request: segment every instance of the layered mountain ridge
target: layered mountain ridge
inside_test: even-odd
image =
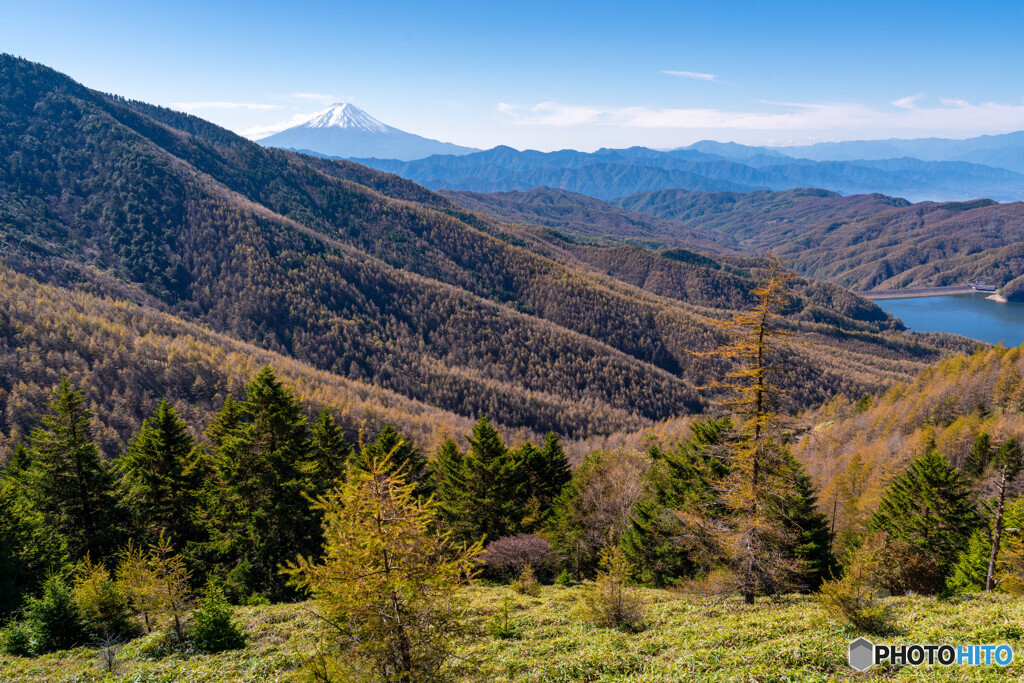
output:
[[[320,404],[343,405],[350,390],[372,423],[392,420],[438,438],[480,414],[526,434],[552,430],[571,438],[640,429],[667,419],[708,409],[710,397],[693,389],[728,371],[721,362],[691,354],[723,343],[725,334],[709,320],[746,306],[763,264],[756,259],[578,243],[555,231],[499,221],[465,209],[411,182],[355,164],[264,148],[193,116],[92,91],[43,66],[0,55],[0,262],[19,284],[0,293],[16,316],[0,317],[0,362],[13,370],[0,378],[0,432],[8,445],[22,435],[60,375],[89,380],[90,395],[113,450],[165,394],[210,410],[239,388],[240,374],[205,371],[235,352],[256,363],[285,361],[334,390],[316,389]],[[804,280],[797,283],[786,323],[815,345],[794,345],[794,373],[787,380],[793,409],[817,404],[838,392],[854,396],[910,374],[966,342],[949,337],[906,334],[871,303],[836,286]],[[213,342],[162,346],[137,384],[123,381],[127,368],[138,368],[145,340],[186,335]],[[98,319],[92,327],[71,325],[83,314],[60,308],[62,300],[78,301]],[[33,308],[55,311],[45,326],[30,326]],[[377,409],[367,406],[374,389],[383,393]]]
[[[624,149],[602,149],[592,153],[563,150],[555,152],[519,151],[505,146],[459,156],[441,155],[410,161],[373,159],[355,159],[374,168],[399,175],[432,189],[479,192],[526,191],[542,185],[610,200],[638,193],[665,190],[749,192],[759,190],[781,191],[809,187],[821,188],[846,195],[876,193],[918,201],[958,201],[985,198],[1001,201],[1024,201],[1024,173],[962,161],[924,161],[911,158],[853,161],[815,161],[788,157],[772,150],[722,143],[698,143],[694,147],[663,151],[639,147]]]

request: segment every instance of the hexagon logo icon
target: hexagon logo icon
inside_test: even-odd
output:
[[[864,671],[870,668],[874,663],[874,647],[872,643],[861,637],[849,644],[849,663],[851,667],[859,671]]]

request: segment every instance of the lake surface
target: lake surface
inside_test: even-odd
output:
[[[883,310],[902,320],[910,330],[925,332],[948,332],[995,344],[1003,340],[1008,347],[1014,347],[1024,343],[1024,304],[1001,303],[986,299],[987,293],[980,293],[880,300],[874,302]]]

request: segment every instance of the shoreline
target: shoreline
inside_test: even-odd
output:
[[[985,293],[991,294],[987,298],[997,301],[1005,302],[1005,299],[994,292],[983,292],[968,286],[947,286],[945,287],[922,287],[888,290],[877,290],[857,291],[853,293],[870,300],[877,300],[926,297],[962,294]]]
[[[1008,303],[1007,299],[997,293],[992,293],[991,295],[986,297],[986,299],[995,301],[1001,303]]]

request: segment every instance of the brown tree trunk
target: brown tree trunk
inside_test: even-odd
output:
[[[995,516],[993,524],[992,543],[985,588],[986,592],[991,592],[994,588],[994,573],[1000,544],[1007,477],[1007,472],[1005,466],[1001,474],[1001,478],[999,488],[999,497]]]

